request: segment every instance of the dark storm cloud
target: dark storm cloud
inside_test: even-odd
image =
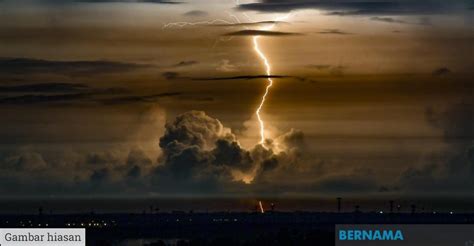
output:
[[[170,188],[167,192],[172,192],[176,189],[184,189],[189,192],[189,189],[193,190],[197,189],[205,193],[220,188],[226,188],[219,186],[232,181],[231,172],[232,168],[248,168],[246,165],[251,162],[249,155],[246,151],[242,149],[235,139],[230,130],[226,128],[216,119],[210,117],[203,112],[197,111],[192,111],[178,116],[174,121],[166,124],[165,129],[165,134],[160,139],[159,144],[163,152],[162,161],[162,165],[155,171],[156,177],[155,182],[159,185],[165,185]],[[174,184],[169,186],[167,178],[173,176]]]
[[[235,168],[244,171],[249,171],[254,165],[253,159],[251,157],[250,153],[242,148],[236,141],[230,141],[227,139],[220,139],[216,141],[216,148],[211,152],[214,157],[213,165],[224,166],[228,165],[232,168]]]
[[[349,35],[353,33],[351,33],[342,31],[338,29],[326,29],[317,33],[319,34],[340,35]]]
[[[208,16],[209,14],[208,12],[200,10],[191,10],[193,11],[189,11],[183,14],[184,16],[193,17],[201,17]]]
[[[379,186],[373,182],[373,173],[366,170],[355,170],[351,173],[340,174],[328,173],[326,167],[330,165],[309,154],[303,132],[293,129],[272,140],[266,141],[266,148],[259,144],[250,149],[244,149],[238,142],[235,135],[218,120],[200,111],[192,111],[179,115],[165,126],[165,132],[159,140],[161,155],[156,162],[141,150],[133,148],[127,151],[100,150],[84,153],[56,152],[50,154],[29,150],[0,154],[0,191],[4,194],[45,194],[91,195],[112,194],[118,195],[157,194],[201,195],[232,194],[238,195],[255,194],[284,194],[290,192],[310,194],[320,192],[356,192],[377,191]],[[235,171],[255,176],[251,184],[246,184],[234,176]]]
[[[178,191],[203,193],[214,192],[228,192],[236,189],[239,193],[254,190],[260,192],[268,192],[271,188],[267,185],[277,184],[284,175],[299,173],[305,159],[306,147],[302,131],[292,130],[273,140],[268,140],[265,149],[260,144],[248,150],[241,147],[234,135],[217,120],[199,111],[191,111],[178,116],[174,121],[167,124],[165,133],[160,140],[160,145],[163,155],[160,159],[162,164],[155,170],[155,185],[160,186],[172,187],[166,192]],[[256,169],[256,176],[254,182],[246,185],[239,179],[235,179],[233,175],[235,171],[246,173],[251,172]],[[275,148],[281,149],[277,154],[273,149]],[[295,181],[295,186],[301,188],[299,183]]]
[[[300,33],[284,32],[273,31],[253,30],[242,30],[240,31],[232,32],[224,34],[223,36],[295,36],[304,35]]]
[[[13,93],[11,92],[20,93],[34,92],[47,93],[56,93],[60,92],[67,93],[82,91],[89,88],[88,86],[82,84],[72,83],[40,83],[36,84],[26,84],[10,86],[0,86],[0,93]]]
[[[461,0],[448,2],[432,0],[411,1],[401,0],[356,1],[344,0],[329,1],[305,0],[262,0],[256,3],[242,4],[237,7],[241,10],[251,10],[263,12],[288,12],[293,10],[310,9],[316,9],[328,12],[329,14],[342,15],[407,15],[430,14],[440,14],[460,10],[464,10],[468,8],[468,1]]]
[[[101,73],[113,73],[130,71],[136,69],[149,67],[150,66],[141,64],[118,62],[97,60],[99,61],[55,61],[38,59],[24,58],[0,58],[0,74],[14,74],[37,73],[53,73],[60,74],[83,75],[88,75],[92,73],[98,74]]]
[[[210,117],[202,111],[191,111],[178,116],[173,122],[165,124],[165,135],[160,140],[160,146],[165,152],[170,150],[172,154],[178,148],[190,146],[196,146],[203,149],[208,149],[212,148],[217,140],[228,137],[232,137],[228,129],[223,126],[220,121],[214,118]]]

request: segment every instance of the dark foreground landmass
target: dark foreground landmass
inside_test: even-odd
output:
[[[264,213],[245,213],[225,212],[199,213],[175,211],[168,213],[114,214],[45,214],[41,213],[34,215],[0,215],[0,227],[5,228],[41,228],[45,227],[54,228],[87,228],[87,245],[204,245],[277,245],[334,245],[334,224],[467,224],[474,223],[474,214],[436,213],[364,213],[360,212],[344,213],[300,212],[281,212],[271,211]]]

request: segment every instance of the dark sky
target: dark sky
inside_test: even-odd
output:
[[[236,196],[299,196],[348,194],[359,195],[416,194],[439,195],[471,194],[474,186],[473,98],[474,40],[473,1],[348,1],[296,1],[280,0],[246,1],[106,1],[2,0],[0,4],[0,160],[0,192],[6,196],[132,196],[184,196],[197,195]],[[274,81],[262,109],[266,142],[259,145],[260,126],[255,114],[269,79]],[[255,48],[255,35],[258,45],[271,67],[271,76],[267,76],[265,67]]]

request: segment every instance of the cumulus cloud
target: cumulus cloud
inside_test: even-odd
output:
[[[208,150],[212,147],[218,139],[225,138],[232,138],[230,129],[226,128],[216,119],[210,117],[201,111],[192,111],[178,116],[174,122],[165,124],[165,135],[160,140],[160,147],[166,150],[175,148],[172,146],[196,146],[203,149]]]
[[[50,154],[30,149],[16,153],[2,153],[0,160],[0,179],[2,184],[15,185],[13,190],[0,188],[6,194],[31,194],[33,190],[39,194],[71,195],[92,194],[178,194],[182,195],[193,194],[235,194],[239,195],[254,194],[272,194],[330,192],[373,191],[379,189],[373,178],[374,174],[363,170],[354,170],[350,172],[326,172],[330,163],[319,159],[309,150],[305,140],[305,134],[293,128],[273,139],[268,139],[264,145],[258,144],[248,149],[241,146],[236,135],[218,120],[201,111],[191,111],[182,114],[165,124],[165,130],[159,141],[159,155],[151,156],[139,148],[99,150],[85,153],[79,152],[67,152]]]
[[[180,115],[165,125],[165,130],[159,141],[159,153],[154,157],[139,148],[108,149],[86,152],[78,152],[70,151],[49,153],[33,149],[29,149],[8,153],[0,153],[0,190],[5,194],[30,195],[34,192],[43,195],[80,195],[89,194],[96,195],[105,194],[126,195],[149,194],[177,194],[181,195],[194,194],[210,195],[225,194],[245,195],[252,194],[272,194],[328,192],[342,192],[337,188],[340,181],[345,185],[343,190],[350,193],[352,184],[358,190],[376,190],[372,180],[363,180],[360,172],[337,174],[325,172],[329,164],[317,158],[308,151],[303,131],[292,129],[273,139],[266,141],[265,146],[258,144],[248,149],[241,146],[235,134],[218,120],[201,111],[191,111]],[[2,187],[16,187],[7,189]]]
[[[243,148],[229,128],[224,127],[220,121],[209,116],[203,112],[197,111],[192,111],[178,116],[174,121],[167,124],[165,133],[160,140],[160,147],[163,153],[160,159],[160,164],[155,173],[154,179],[158,187],[173,181],[168,177],[174,177],[174,188],[183,191],[200,187],[199,191],[204,192],[211,190],[217,192],[231,191],[246,192],[262,189],[267,190],[269,183],[279,182],[278,177],[299,173],[304,170],[303,163],[308,160],[304,135],[301,131],[293,129],[272,140],[268,140],[265,146],[258,144],[254,147],[249,149]]]

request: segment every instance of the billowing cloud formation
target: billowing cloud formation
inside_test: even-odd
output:
[[[244,150],[236,140],[230,129],[226,128],[216,119],[207,116],[204,112],[198,111],[192,111],[179,116],[171,123],[166,124],[164,136],[160,140],[160,144],[163,154],[160,167],[156,171],[156,181],[159,187],[161,185],[169,184],[170,178],[175,181],[173,187],[185,192],[190,192],[196,188],[200,189],[204,187],[215,189],[222,183],[228,183],[233,181],[232,174],[232,170],[248,170],[252,168],[253,162],[248,151]]]
[[[192,111],[178,116],[173,122],[166,124],[166,130],[164,136],[159,140],[163,155],[153,177],[155,187],[169,186],[170,182],[173,183],[171,191],[188,192],[240,192],[265,192],[274,183],[276,179],[286,175],[300,174],[304,164],[306,152],[304,140],[304,134],[300,131],[292,130],[273,140],[268,140],[265,147],[259,144],[250,149],[244,149],[239,143],[236,136],[218,120],[211,117],[200,111]],[[283,191],[283,187],[287,188],[286,184],[273,190]]]
[[[95,151],[87,153],[66,152],[62,153],[49,153],[32,150],[24,150],[12,153],[1,153],[0,166],[0,177],[5,187],[17,187],[13,190],[0,189],[4,194],[30,194],[33,190],[42,194],[71,195],[92,194],[158,194],[162,195],[171,194],[198,194],[205,195],[228,194],[240,195],[259,194],[284,194],[288,193],[309,194],[317,192],[368,192],[377,190],[377,185],[370,171],[354,170],[347,172],[326,172],[327,163],[310,154],[303,132],[293,129],[273,139],[267,140],[264,146],[260,144],[248,149],[242,147],[233,133],[218,120],[201,111],[192,111],[179,115],[165,126],[165,131],[159,141],[161,153],[156,161],[138,147],[127,150],[115,150]]]
[[[180,115],[166,124],[154,156],[138,147],[113,148],[88,152],[62,151],[43,151],[31,148],[22,149],[11,152],[0,152],[0,177],[2,185],[0,189],[5,194],[32,195],[33,190],[36,194],[67,195],[101,194],[142,195],[152,194],[157,195],[217,195],[228,194],[245,196],[263,194],[267,195],[337,193],[377,193],[381,191],[411,191],[448,190],[462,185],[474,188],[474,183],[469,181],[474,173],[474,149],[469,138],[453,147],[453,155],[448,158],[435,160],[431,163],[405,170],[397,183],[385,183],[378,178],[375,171],[364,167],[342,168],[335,160],[318,158],[317,154],[306,144],[304,132],[292,129],[273,139],[267,140],[264,146],[258,144],[251,148],[245,148],[240,145],[236,135],[218,120],[201,111],[191,111]],[[443,129],[447,140],[472,136],[472,105],[461,104],[443,113],[428,113],[428,117],[433,125]]]
[[[166,151],[168,150],[175,149],[179,146],[195,146],[207,150],[211,149],[217,140],[222,138],[227,139],[234,137],[231,134],[229,129],[223,127],[223,126],[219,121],[208,116],[204,112],[198,111],[192,111],[177,117],[173,123],[169,123],[165,125],[166,133],[160,140],[160,147]]]
[[[47,195],[81,195],[90,194],[97,195],[110,194],[123,196],[142,194],[167,195],[171,194],[188,195],[217,195],[228,194],[244,196],[255,194],[312,194],[320,192],[364,192],[377,191],[378,187],[371,172],[357,169],[346,172],[328,172],[327,168],[331,162],[318,159],[308,149],[303,132],[293,129],[271,140],[267,140],[264,146],[258,144],[251,148],[242,147],[233,133],[218,120],[201,111],[192,111],[179,115],[165,126],[165,131],[159,140],[160,152],[157,159],[140,148],[132,147],[85,152],[65,151],[44,151],[28,148],[10,152],[0,152],[0,177],[2,185],[0,191],[5,194],[28,195],[36,194]],[[16,187],[6,189],[2,187]]]
[[[291,178],[304,172],[309,172],[308,176],[314,177],[313,169],[305,167],[306,155],[303,132],[292,130],[273,140],[268,140],[265,147],[258,145],[250,149],[243,148],[239,143],[236,136],[218,120],[209,116],[201,111],[191,111],[178,116],[165,125],[165,131],[159,142],[161,154],[156,161],[138,147],[127,150],[114,150],[94,151],[85,153],[68,151],[48,153],[32,149],[25,149],[9,153],[1,153],[0,166],[0,177],[3,182],[15,187],[14,194],[31,194],[32,190],[45,194],[63,195],[68,194],[78,195],[90,193],[97,194],[153,194],[237,194],[242,195],[254,192],[265,192],[277,182],[279,183],[272,191],[283,192],[289,187],[294,190],[298,188],[300,184]],[[11,190],[4,190],[0,191],[10,194]]]

